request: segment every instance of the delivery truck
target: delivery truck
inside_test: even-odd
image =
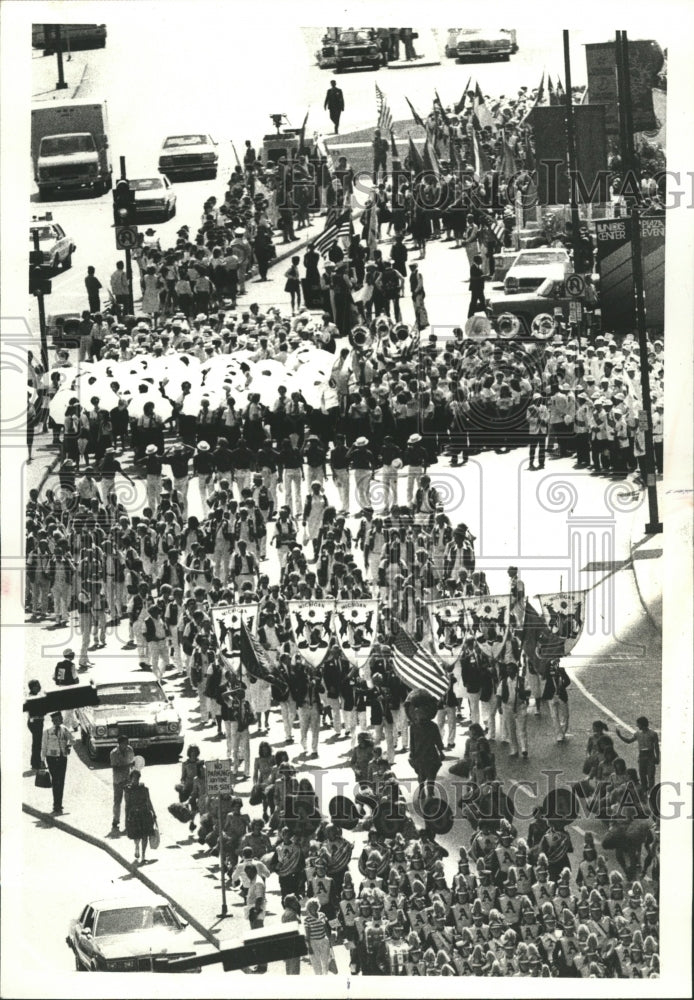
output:
[[[31,111],[31,152],[34,174],[41,198],[46,199],[57,193],[86,190],[98,195],[111,188],[112,172],[108,136],[106,103],[85,99],[77,99],[66,101],[49,101],[33,103]]]

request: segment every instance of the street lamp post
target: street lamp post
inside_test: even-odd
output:
[[[58,81],[56,85],[56,89],[59,90],[67,89],[68,85],[64,78],[63,59],[61,25],[55,25],[55,44],[57,61],[58,77]]]
[[[649,510],[649,521],[645,527],[646,534],[650,535],[662,533],[663,525],[659,518],[653,438],[653,426],[649,380],[647,335],[640,224],[641,218],[639,208],[634,206],[631,212],[631,246],[640,359],[640,373],[643,409],[646,416],[646,426],[644,430],[645,442],[645,462],[646,482]]]

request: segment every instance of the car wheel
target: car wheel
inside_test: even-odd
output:
[[[175,202],[171,207],[168,218],[172,219],[176,217],[177,207]]]
[[[64,259],[63,264],[63,270],[69,270],[72,266],[72,249]]]
[[[77,955],[75,953],[74,957],[75,963],[75,970],[78,972],[82,972],[86,971],[84,966]]]
[[[94,742],[91,736],[87,735],[86,745],[87,753],[89,757],[92,761],[96,761],[99,759],[101,751],[97,747]]]
[[[166,755],[170,757],[173,762],[176,762],[182,753],[184,745],[183,743],[177,743],[165,748]]]
[[[51,264],[51,268],[54,273],[56,273],[60,270],[61,264],[59,256],[56,254],[53,259]]]

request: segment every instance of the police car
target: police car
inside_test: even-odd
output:
[[[34,250],[34,235],[38,232],[39,242],[39,249],[43,256],[44,265],[49,267],[56,271],[61,268],[66,269],[70,268],[72,263],[72,254],[76,248],[71,238],[66,235],[61,225],[53,221],[52,213],[47,213],[43,216],[34,216],[30,224],[29,250]]]

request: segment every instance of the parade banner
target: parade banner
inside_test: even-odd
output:
[[[210,609],[215,634],[218,640],[221,651],[227,654],[240,655],[239,636],[242,621],[246,626],[249,632],[253,635],[257,628],[258,610],[260,606],[256,603],[239,605],[219,605]]]
[[[461,654],[466,633],[465,613],[465,601],[461,598],[435,600],[427,604],[432,634],[432,649],[436,656],[449,666],[454,664]]]
[[[568,654],[575,646],[582,632],[585,618],[585,602],[587,590],[573,592],[536,595],[536,600],[540,603],[544,620],[552,635],[563,640],[564,655]]]
[[[512,598],[510,594],[504,595],[486,595],[478,597],[467,597],[463,599],[466,634],[482,633],[478,642],[483,651],[488,655],[494,657],[498,655],[506,639],[509,625]]]
[[[333,619],[335,608],[335,601],[308,600],[288,602],[290,621],[298,651],[311,666],[316,667],[321,665],[328,651],[329,641],[333,634]]]
[[[375,641],[378,624],[378,600],[346,600],[336,602],[334,628],[342,651],[350,664],[360,667],[365,665],[370,655]]]

